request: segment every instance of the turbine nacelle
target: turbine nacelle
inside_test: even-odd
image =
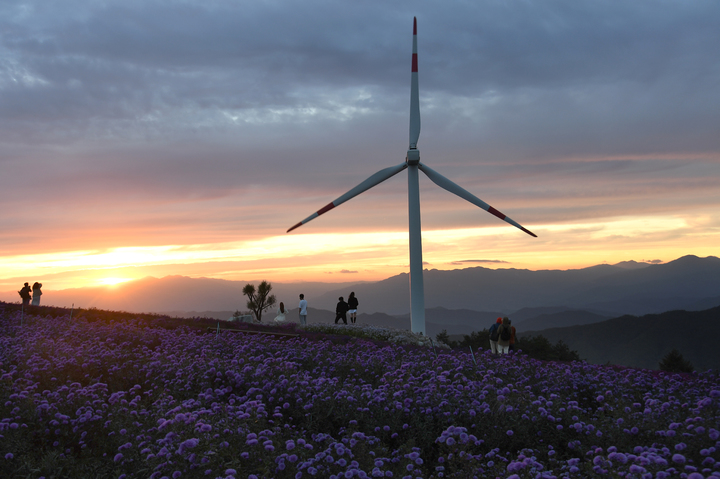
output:
[[[420,161],[420,157],[419,150],[417,149],[410,149],[407,151],[406,162],[409,165],[418,165]]]

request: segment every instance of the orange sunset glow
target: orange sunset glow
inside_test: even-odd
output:
[[[587,3],[592,19],[575,9],[459,4],[446,8],[427,1],[399,6],[390,13],[382,3],[359,5],[350,12],[338,4],[314,13],[292,3],[279,10],[262,3],[238,10],[221,2],[215,9],[200,3],[177,6],[168,22],[150,6],[126,6],[128,22],[118,21],[113,3],[52,12],[10,7],[4,16],[14,39],[0,53],[0,300],[15,301],[22,283],[40,281],[45,291],[102,286],[117,288],[135,279],[176,275],[246,281],[374,282],[409,271],[407,176],[399,174],[295,230],[286,230],[378,171],[404,162],[408,146],[412,17],[417,16],[421,161],[539,235],[534,239],[420,177],[424,267],[446,270],[463,268],[572,269],[630,261],[665,262],[690,254],[704,257],[720,255],[720,90],[717,86],[717,27],[704,19],[719,15],[714,7],[673,2],[652,13],[624,2],[610,9]]]

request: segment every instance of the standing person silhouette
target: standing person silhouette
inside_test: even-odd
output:
[[[28,306],[31,299],[31,294],[30,296],[31,289],[28,283],[26,281],[23,288],[18,292],[21,297],[23,306]]]
[[[41,290],[42,284],[37,282],[35,282],[32,287],[32,305],[35,306],[39,306],[40,304],[40,296],[43,294]]]
[[[509,350],[514,352],[515,348],[516,336],[516,329],[513,325],[512,327],[512,322],[510,319],[508,322],[509,326],[510,324],[511,332],[512,336],[509,343]]]
[[[347,303],[349,309],[348,311],[350,314],[350,320],[352,324],[356,324],[356,320],[357,308],[359,303],[356,297],[354,292],[351,292],[349,297]]]
[[[489,331],[490,349],[493,354],[498,354],[498,329],[502,322],[502,318],[498,317],[495,323],[490,327]]]
[[[498,328],[498,333],[497,348],[499,354],[509,354],[509,349],[510,341],[512,338],[512,332],[509,317],[503,317],[502,322]]]
[[[347,318],[348,304],[344,301],[343,297],[339,297],[339,301],[336,306],[336,313],[335,324],[338,324],[338,322],[341,318],[346,326],[347,324]]]
[[[304,298],[304,294],[300,294],[299,297],[300,298],[299,305],[299,316],[300,324],[304,327],[307,323],[307,302]]]

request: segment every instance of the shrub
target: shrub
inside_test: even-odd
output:
[[[676,349],[672,349],[659,363],[659,369],[668,372],[689,373],[693,372],[694,369],[691,363],[683,357],[681,353]]]

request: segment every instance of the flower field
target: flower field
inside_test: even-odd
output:
[[[720,478],[720,378],[713,372],[687,375],[574,363],[540,362],[517,353],[502,357],[443,350],[388,343],[353,336],[342,341],[321,336],[288,338],[231,333],[209,334],[189,326],[165,327],[138,320],[91,322],[63,317],[26,317],[10,313],[0,319],[0,477],[219,478],[347,478],[356,477],[439,478],[499,477],[516,479],[545,477]]]

